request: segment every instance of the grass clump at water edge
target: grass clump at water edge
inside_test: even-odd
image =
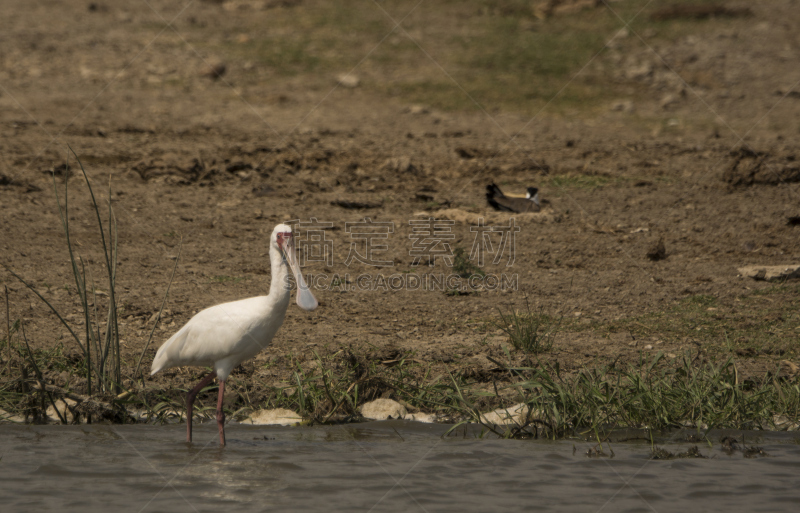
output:
[[[474,378],[468,369],[447,373],[436,372],[433,365],[419,361],[410,353],[396,357],[389,367],[345,350],[326,356],[316,354],[311,366],[292,357],[293,374],[284,384],[270,389],[260,406],[268,408],[280,407],[298,411],[312,423],[360,420],[359,406],[378,397],[389,397],[398,401],[411,412],[418,411],[438,414],[439,418],[455,424],[450,433],[467,424],[482,424],[487,431],[504,438],[550,437],[555,438],[602,432],[621,427],[657,430],[692,427],[700,429],[788,429],[800,414],[800,380],[787,380],[772,373],[760,380],[741,380],[734,359],[712,361],[687,353],[680,358],[670,359],[659,353],[650,360],[624,366],[608,365],[575,373],[565,373],[558,365],[515,363],[510,356],[506,362],[498,362],[506,375],[503,379],[492,382]],[[509,422],[495,423],[487,413],[494,408],[505,409]]]
[[[31,350],[19,319],[14,324],[16,330],[11,331],[7,293],[6,298],[6,316],[8,325],[4,345],[8,350],[4,374],[8,374],[14,360],[19,373],[19,377],[4,380],[0,388],[1,402],[11,411],[16,411],[37,422],[46,422],[45,410],[48,402],[61,422],[66,424],[71,417],[76,422],[82,417],[89,423],[93,418],[124,422],[129,419],[123,404],[131,399],[131,392],[121,393],[123,378],[119,323],[119,311],[116,290],[118,251],[117,223],[111,203],[110,185],[108,199],[108,219],[105,227],[91,182],[79,158],[73,152],[79,165],[91,199],[91,206],[96,218],[102,251],[107,292],[98,288],[86,260],[76,254],[69,225],[69,162],[65,163],[63,207],[54,173],[53,183],[59,214],[80,307],[80,322],[73,326],[58,309],[40,293],[34,285],[5,265],[5,269],[40,299],[52,312],[67,330],[78,347],[83,358],[55,358],[54,355],[65,355],[61,344],[51,351]],[[80,393],[53,385],[45,377],[42,370],[50,371],[59,369],[81,377]],[[133,376],[138,374],[142,359],[164,306],[162,301],[161,309],[134,371]],[[25,344],[12,344],[12,334],[21,331]],[[39,394],[38,398],[31,394],[31,385]],[[103,401],[93,398],[98,394],[108,400]],[[58,406],[53,396],[60,398]]]
[[[760,380],[741,380],[734,360],[730,358],[722,362],[704,361],[688,353],[671,361],[659,353],[650,361],[623,367],[609,365],[583,371],[576,374],[565,374],[557,365],[517,366],[506,364],[505,369],[514,377],[490,392],[452,384],[458,404],[452,405],[466,415],[462,422],[479,422],[501,437],[560,437],[585,432],[596,432],[620,427],[658,429],[693,427],[704,429],[720,428],[741,429],[789,429],[800,417],[800,379],[787,380],[772,373]],[[474,405],[478,397],[487,395],[504,397],[504,406],[516,405],[509,412],[514,421],[504,426],[491,425]]]

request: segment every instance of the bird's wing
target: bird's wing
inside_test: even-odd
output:
[[[487,202],[496,210],[506,212],[515,212],[515,210],[503,204],[498,201],[498,199],[501,201],[505,198],[497,198],[491,197],[487,192]]]
[[[184,326],[161,346],[155,357],[151,370],[151,375],[161,370],[175,366],[190,365],[206,366],[218,361],[239,355],[249,357],[266,347],[282,322],[285,314],[285,307],[282,315],[270,316],[264,297],[236,301],[214,306],[198,313]]]

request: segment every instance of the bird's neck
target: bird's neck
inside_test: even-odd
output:
[[[271,274],[271,283],[268,297],[271,302],[279,303],[284,302],[288,305],[291,287],[289,279],[289,268],[288,264],[284,263],[282,254],[277,248],[271,248],[270,252]]]

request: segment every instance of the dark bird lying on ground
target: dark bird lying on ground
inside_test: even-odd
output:
[[[539,212],[541,207],[537,188],[533,187],[528,187],[525,197],[522,197],[504,194],[497,185],[493,183],[487,186],[486,198],[488,203],[496,210],[501,211],[521,213],[532,212]]]

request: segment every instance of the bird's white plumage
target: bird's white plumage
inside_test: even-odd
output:
[[[255,297],[214,306],[198,313],[160,348],[154,360],[151,373],[155,373],[166,368],[177,366],[212,366],[220,379],[226,379],[233,367],[254,356],[268,345],[282,324],[289,301],[287,296],[286,301],[270,304],[267,296]],[[265,311],[273,315],[264,316]]]
[[[308,311],[317,307],[317,301],[306,286],[295,260],[293,243],[290,235],[284,248],[279,243],[279,238],[286,233],[291,233],[291,227],[279,224],[274,230],[270,239],[270,254],[272,277],[269,295],[250,298],[217,305],[199,312],[184,326],[161,346],[154,359],[151,369],[151,375],[165,369],[177,366],[212,366],[221,382],[225,380],[235,366],[252,357],[268,346],[282,324],[290,301],[289,270],[294,273],[297,286],[297,304]]]

